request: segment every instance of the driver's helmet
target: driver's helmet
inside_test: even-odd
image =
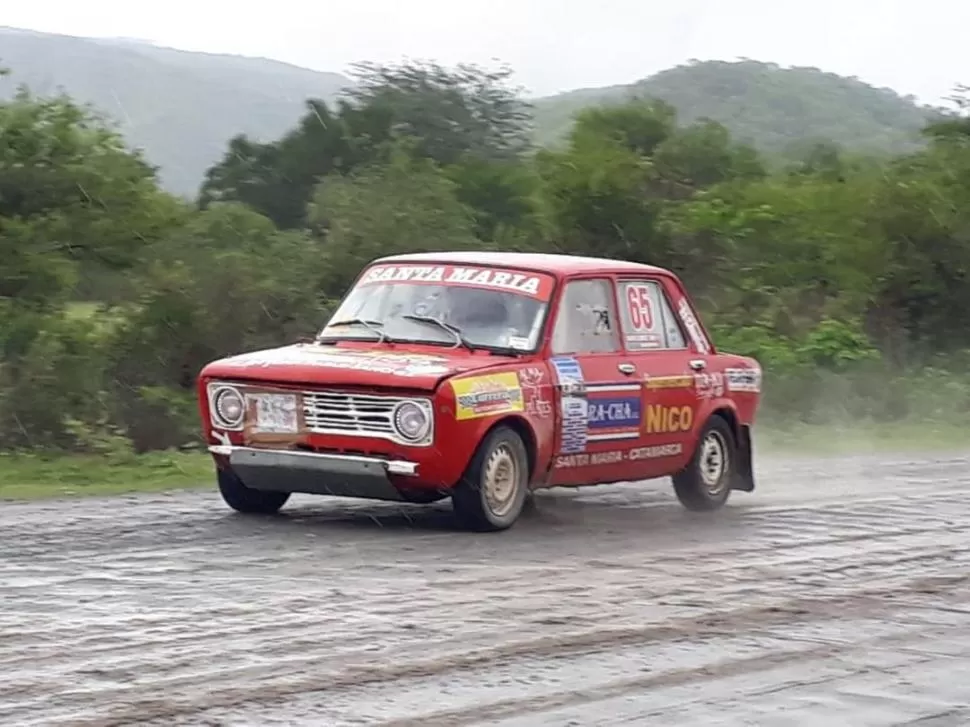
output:
[[[509,312],[501,293],[481,290],[469,287],[456,287],[449,289],[449,317],[452,323],[459,327],[494,327],[507,326],[509,322]]]

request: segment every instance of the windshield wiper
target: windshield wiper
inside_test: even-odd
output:
[[[502,355],[516,357],[521,357],[528,353],[508,346],[490,346],[487,350],[493,355]]]
[[[385,341],[394,342],[383,330],[383,322],[375,320],[356,318],[352,318],[330,323],[325,327],[329,328],[341,326],[362,325],[379,336],[378,343],[382,343]],[[317,340],[326,340],[320,335]]]
[[[449,332],[455,337],[456,341],[455,348],[462,346],[466,347],[469,351],[475,351],[476,349],[473,345],[464,338],[461,331],[458,327],[451,325],[431,316],[423,316],[411,314],[404,314],[399,317],[406,319],[435,325]]]

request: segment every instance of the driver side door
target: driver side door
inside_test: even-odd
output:
[[[578,485],[629,480],[629,451],[636,447],[640,438],[641,408],[641,382],[631,374],[624,359],[617,315],[613,279],[605,277],[573,279],[566,282],[560,299],[550,344],[550,361],[555,387],[557,422],[550,485]]]

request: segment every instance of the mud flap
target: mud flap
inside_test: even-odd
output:
[[[741,426],[738,433],[737,450],[737,464],[732,489],[750,492],[754,490],[755,486],[753,474],[753,458],[751,430],[750,426]]]

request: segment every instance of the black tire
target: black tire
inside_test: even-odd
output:
[[[676,495],[683,506],[692,511],[712,511],[720,509],[729,499],[737,458],[737,448],[733,431],[725,419],[715,415],[707,421],[699,437],[697,446],[688,465],[672,478]]]
[[[527,450],[519,434],[509,427],[500,426],[489,433],[480,444],[461,480],[452,492],[453,509],[460,524],[467,529],[485,532],[505,530],[512,526],[521,514],[528,490],[530,476]]]
[[[277,512],[286,503],[290,496],[289,492],[281,492],[257,490],[246,487],[242,482],[230,469],[217,469],[218,486],[223,499],[231,508],[241,513],[269,515]]]

